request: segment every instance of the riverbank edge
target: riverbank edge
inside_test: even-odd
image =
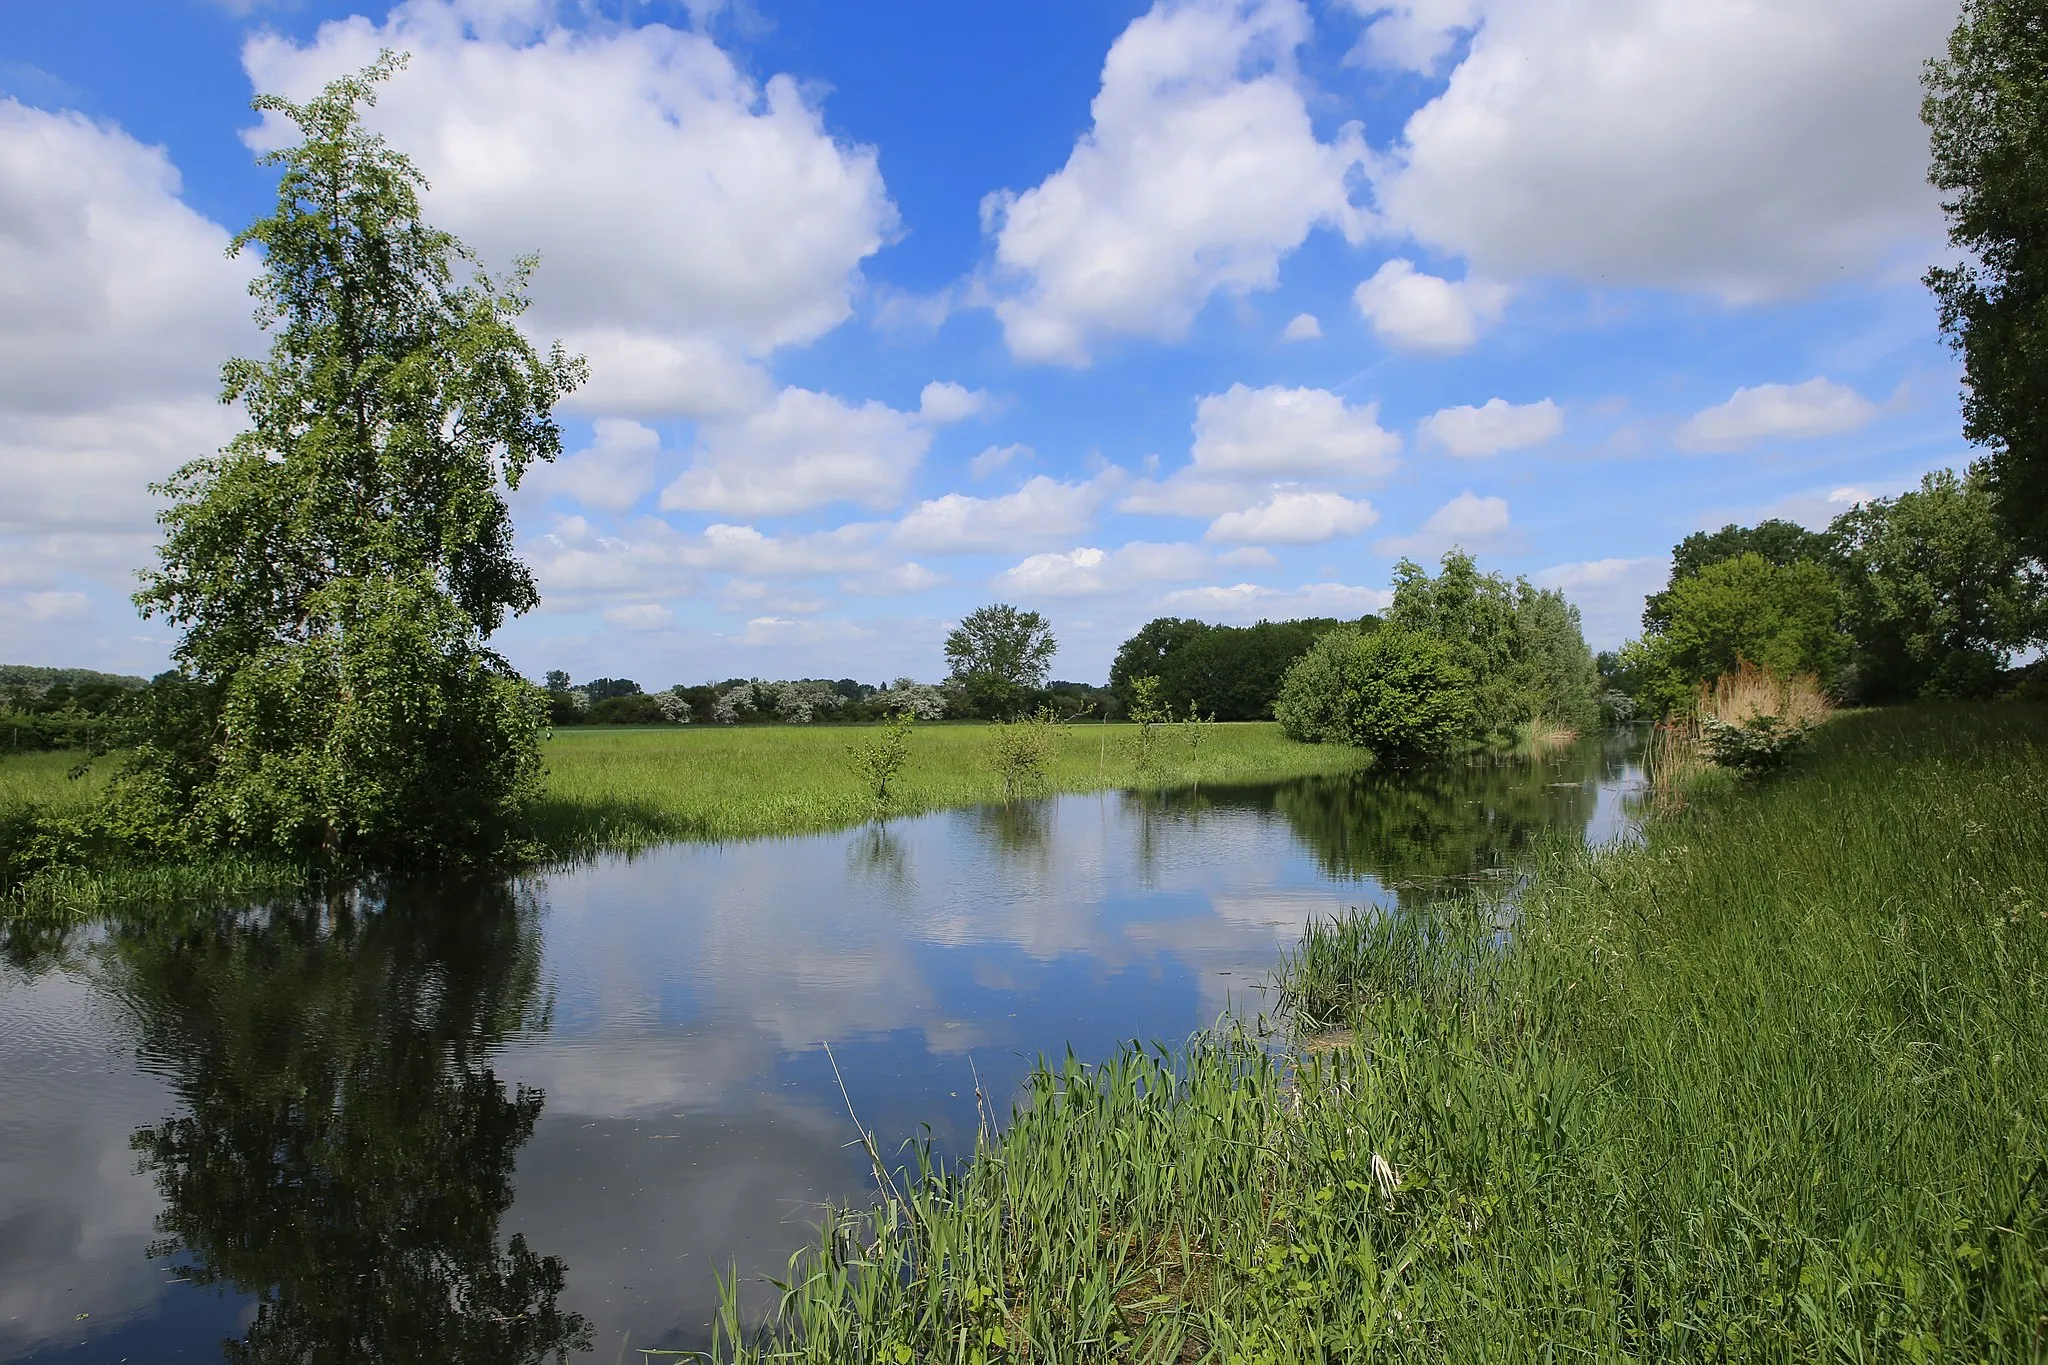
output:
[[[819,1242],[792,1259],[778,1317],[758,1336],[728,1288],[717,1361],[1196,1360],[1258,1365],[1343,1359],[1536,1359],[1560,1347],[1598,1359],[2043,1358],[2048,1327],[2048,962],[2048,714],[2040,707],[1952,705],[1866,713],[1836,721],[1790,774],[1706,793],[1651,816],[1638,846],[1545,851],[1509,917],[1502,907],[1464,899],[1392,916],[1359,914],[1313,929],[1277,974],[1284,1006],[1303,1033],[1276,1052],[1256,1021],[1232,1020],[1176,1049],[1132,1047],[1098,1065],[1040,1065],[1005,1130],[949,1171],[914,1146],[910,1182],[889,1175],[875,1209],[829,1211]]]
[[[545,873],[613,854],[634,855],[670,843],[717,843],[821,834],[864,824],[1003,802],[1001,779],[983,760],[988,724],[958,723],[921,728],[909,766],[890,801],[878,804],[859,790],[845,759],[845,747],[871,735],[877,727],[583,728],[561,731],[548,742],[549,778],[532,807],[518,854],[498,870],[507,875]],[[1043,779],[1030,785],[1029,797],[1109,791],[1143,792],[1280,781],[1361,771],[1371,763],[1361,751],[1287,741],[1273,722],[1238,722],[1203,726],[1191,748],[1176,725],[1164,726],[1146,763],[1134,759],[1135,725],[1071,726]],[[65,867],[35,877],[0,900],[0,920],[67,922],[102,911],[150,903],[181,904],[309,893],[331,880],[321,868],[246,853],[225,852],[202,861],[116,862],[92,868]],[[635,762],[625,771],[606,773],[577,752],[601,746],[625,747]]]

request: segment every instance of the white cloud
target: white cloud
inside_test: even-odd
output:
[[[740,644],[751,647],[803,647],[844,644],[872,640],[878,632],[869,626],[838,620],[796,619],[788,617],[763,616],[749,620],[737,639]]]
[[[1459,406],[1442,409],[1418,423],[1419,434],[1451,455],[1466,458],[1484,457],[1544,443],[1558,435],[1563,429],[1563,410],[1548,397],[1532,404],[1515,405],[1497,397],[1480,406]]]
[[[1580,611],[1587,641],[1595,649],[1614,648],[1640,631],[1640,619],[1646,596],[1663,588],[1668,580],[1670,563],[1668,555],[1637,558],[1612,558],[1553,566],[1531,576],[1539,587],[1560,589]]]
[[[1226,513],[1211,523],[1206,539],[1225,543],[1312,544],[1363,531],[1377,522],[1380,514],[1366,501],[1350,499],[1333,492],[1281,492],[1252,508]]]
[[[1240,546],[1216,555],[1216,562],[1221,565],[1236,567],[1278,568],[1280,560],[1269,550],[1259,546]]]
[[[533,571],[542,594],[542,610],[575,609],[627,601],[678,596],[694,590],[695,579],[685,558],[686,542],[662,523],[644,522],[629,536],[603,533],[581,516],[559,517],[549,531],[524,542],[520,548]]]
[[[1381,540],[1378,547],[1382,553],[1429,558],[1455,547],[1471,551],[1498,540],[1508,530],[1510,523],[1508,503],[1500,497],[1479,497],[1468,489],[1434,511],[1413,534]]]
[[[1349,7],[1371,21],[1347,61],[1354,64],[1431,74],[1450,51],[1461,32],[1468,32],[1479,23],[1480,0],[1402,0],[1398,3],[1384,3],[1380,0],[1344,0]]]
[[[594,361],[589,410],[636,416],[727,413],[759,404],[762,385],[741,357],[815,339],[850,315],[861,262],[890,239],[897,225],[872,149],[836,142],[794,78],[754,81],[707,37],[657,24],[569,30],[554,25],[552,4],[480,6],[448,0],[406,0],[380,25],[360,17],[324,24],[307,46],[267,32],[246,44],[243,62],[257,87],[304,98],[333,76],[365,66],[383,46],[411,53],[411,66],[386,87],[367,121],[413,157],[431,183],[428,216],[461,236],[498,269],[525,251],[542,255],[530,318],[534,331],[583,347]],[[273,114],[251,139],[267,147],[288,136]]]
[[[840,587],[847,593],[862,596],[888,596],[912,594],[940,586],[949,581],[945,576],[913,560],[878,572],[841,580]]]
[[[1089,528],[1097,509],[1120,477],[1109,473],[1085,483],[1063,483],[1039,474],[1012,493],[990,499],[955,493],[922,502],[898,523],[890,539],[906,549],[938,553],[963,553],[1014,550],[1070,539]]]
[[[521,500],[561,496],[587,507],[613,511],[626,511],[655,486],[655,461],[660,449],[660,434],[647,426],[621,419],[598,419],[592,446],[554,462],[530,467],[518,493]]]
[[[871,400],[856,407],[828,394],[789,386],[768,407],[737,420],[702,424],[703,447],[692,467],[667,487],[661,497],[662,508],[755,516],[800,512],[843,500],[881,509],[897,502],[905,482],[930,445],[931,433],[918,417]]]
[[[1221,622],[1300,619],[1310,617],[1353,618],[1385,610],[1393,598],[1388,590],[1325,582],[1285,590],[1247,583],[1186,589],[1167,593],[1160,601],[1160,610]]]
[[[49,113],[0,97],[0,349],[0,410],[22,415],[57,415],[97,408],[116,396],[123,405],[176,399],[216,390],[222,361],[259,343],[245,287],[254,272],[253,258],[225,259],[229,234],[181,202],[179,174],[162,148],[145,147],[114,126],[97,124],[75,113]]]
[[[1300,313],[1290,320],[1282,332],[1282,339],[1290,341],[1319,339],[1323,334],[1319,320],[1312,313]]]
[[[602,619],[609,624],[629,631],[642,632],[664,629],[673,624],[675,614],[669,607],[656,603],[636,603],[607,608],[602,613]]]
[[[988,401],[988,395],[982,390],[969,390],[955,382],[935,381],[926,385],[921,393],[919,414],[928,424],[941,425],[956,422],[984,411]]]
[[[992,584],[999,590],[1028,598],[1089,596],[1125,590],[1139,585],[1198,576],[1207,568],[1208,556],[1196,545],[1132,542],[1112,551],[1086,546],[1062,553],[1036,554],[997,575]]]
[[[1404,352],[1447,355],[1466,351],[1475,343],[1480,332],[1499,319],[1510,294],[1508,287],[1477,277],[1455,282],[1418,271],[1406,258],[1388,261],[1354,290],[1354,302],[1380,337]]]
[[[985,478],[1003,468],[1018,458],[1029,459],[1035,454],[1029,445],[1014,443],[1008,445],[987,447],[969,462],[970,473],[976,478]]]
[[[1193,469],[1201,475],[1228,478],[1308,476],[1362,478],[1388,473],[1401,443],[1399,436],[1378,426],[1378,403],[1352,407],[1329,390],[1272,386],[1253,390],[1240,383],[1223,393],[1206,396],[1198,403],[1192,452]]]
[[[1877,413],[1876,405],[1849,388],[1822,377],[1796,385],[1770,384],[1739,388],[1727,402],[1699,411],[1678,429],[1673,442],[1683,449],[1699,451],[1735,451],[1769,438],[1804,439],[1844,433],[1865,425]]]
[[[881,568],[881,562],[874,547],[883,528],[877,523],[851,523],[831,530],[788,536],[768,536],[751,525],[710,525],[697,537],[679,538],[678,560],[693,567],[737,573],[785,576],[843,572]]]
[[[1176,339],[1212,293],[1269,289],[1277,282],[1279,263],[1320,223],[1358,234],[1363,217],[1349,202],[1345,178],[1364,155],[1356,127],[1347,127],[1331,145],[1318,141],[1292,67],[1294,50],[1310,35],[1310,17],[1298,0],[1162,0],[1120,34],[1106,58],[1091,129],[1078,141],[1064,167],[1030,191],[993,193],[983,203],[984,224],[994,236],[998,283],[994,303],[1012,353],[1021,359],[1085,365],[1091,337],[1107,333]]]
[[[1591,284],[1702,288],[1739,301],[1827,283],[1933,241],[1940,227],[1934,193],[1924,184],[1926,140],[1917,119],[1919,63],[1940,50],[1957,11],[1953,0],[1778,0],[1774,3],[1670,3],[1648,0],[1481,0],[1475,4],[1401,4],[1369,33],[1369,50],[1414,69],[1431,70],[1459,29],[1477,26],[1468,51],[1443,93],[1410,117],[1399,145],[1373,170],[1376,199],[1390,226],[1499,279],[1560,274]]]

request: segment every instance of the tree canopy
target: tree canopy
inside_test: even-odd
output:
[[[1352,623],[1325,618],[1259,623],[1244,627],[1212,625],[1198,620],[1164,617],[1149,622],[1121,646],[1109,673],[1110,688],[1126,713],[1130,711],[1133,679],[1148,676],[1159,679],[1159,701],[1176,712],[1195,711],[1222,721],[1270,719],[1286,670],[1324,634]]]
[[[1925,281],[1939,302],[1941,325],[1964,361],[1964,434],[1989,450],[1986,478],[2010,535],[2037,558],[2048,556],[2048,12],[2038,0],[1964,0],[1944,58],[1928,63],[1922,116],[1931,133],[1930,182],[1943,194],[1951,244],[1966,255],[1962,263],[1930,270]]]
[[[1012,714],[1022,705],[1026,692],[1043,687],[1058,646],[1048,622],[1036,611],[1022,611],[1010,604],[991,604],[969,613],[947,637],[943,648],[951,670],[951,681],[961,687],[974,710],[981,715],[1004,717]]]
[[[335,81],[305,105],[264,94],[254,107],[286,116],[302,140],[263,159],[282,169],[275,210],[235,237],[232,251],[259,250],[263,269],[251,288],[272,343],[266,360],[234,359],[225,367],[223,400],[243,405],[251,425],[218,454],[186,465],[163,485],[165,540],[136,604],[182,629],[174,654],[186,694],[167,708],[123,785],[132,818],[173,835],[397,865],[484,855],[500,847],[539,774],[540,699],[484,642],[506,619],[537,604],[535,582],[513,552],[513,530],[503,494],[533,461],[554,459],[562,441],[550,410],[585,372],[557,346],[542,355],[515,325],[535,261],[523,258],[502,281],[485,274],[458,240],[421,220],[418,170],[361,125],[361,111],[404,60],[387,53],[365,72]]]

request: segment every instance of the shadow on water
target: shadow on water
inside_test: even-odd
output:
[[[230,1361],[399,1360],[518,1363],[589,1348],[587,1323],[556,1306],[567,1276],[563,1261],[501,1236],[501,1218],[512,1201],[514,1161],[544,1107],[540,1090],[508,1089],[492,1071],[491,1053],[511,1034],[547,1026],[536,908],[498,887],[419,895],[397,890],[381,903],[355,894],[290,906],[114,925],[99,947],[100,975],[132,1010],[144,1062],[167,1077],[182,1111],[134,1133],[131,1144],[164,1198],[153,1255],[171,1258],[184,1278],[254,1298],[254,1319],[225,1352]]]

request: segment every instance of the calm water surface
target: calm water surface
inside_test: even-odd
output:
[[[824,1201],[862,1198],[866,1180],[845,1103],[887,1143],[927,1126],[942,1150],[972,1144],[975,1077],[1003,1106],[1036,1055],[1101,1057],[1127,1038],[1178,1040],[1230,1008],[1258,1011],[1269,970],[1310,918],[1510,875],[1517,855],[1548,830],[1599,842],[1626,835],[1636,751],[1614,738],[1537,763],[1478,763],[1420,783],[1357,776],[1146,796],[1112,793],[942,813],[821,837],[664,849],[516,882],[94,925],[62,941],[10,940],[0,974],[0,1361],[409,1360],[506,1365],[566,1352],[606,1361],[704,1345],[718,1271],[779,1272]]]

